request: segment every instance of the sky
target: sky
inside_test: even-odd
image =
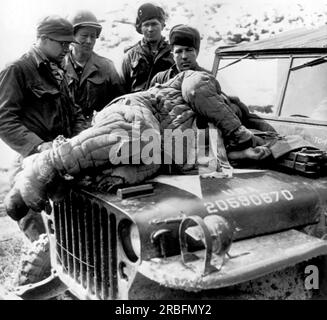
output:
[[[66,16],[78,9],[90,9],[99,18],[109,11],[120,10],[127,2],[128,13],[136,13],[138,7],[145,2],[150,1],[163,6],[174,3],[178,3],[178,0],[0,0],[0,27],[2,38],[1,44],[0,69],[8,62],[13,60],[28,50],[35,39],[35,32],[37,21],[47,14],[58,14]],[[223,3],[232,4],[234,8],[249,7],[252,11],[266,3],[271,4],[271,7],[276,7],[294,2],[307,4],[311,3],[314,7],[325,1],[323,0],[243,0],[187,0],[187,5],[194,7],[199,14],[199,20],[201,23],[201,11],[203,8],[203,3]],[[134,22],[135,16],[130,18]]]
[[[0,26],[2,35],[4,38],[1,44],[0,69],[10,60],[19,56],[27,50],[35,40],[35,33],[37,22],[44,16],[51,14],[57,14],[65,16],[79,8],[89,8],[93,11],[95,15],[100,16],[102,12],[117,9],[125,0],[119,0],[115,1],[111,0],[1,0],[0,9]]]

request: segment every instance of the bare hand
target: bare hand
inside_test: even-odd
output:
[[[39,152],[43,152],[44,151],[52,148],[52,142],[45,142],[41,143],[37,148],[38,153]]]
[[[271,153],[270,149],[264,146],[255,146],[257,147],[245,149],[244,152],[245,158],[250,159],[257,160],[261,160],[269,156]]]
[[[259,146],[255,147],[251,147],[241,151],[233,151],[228,153],[228,158],[233,160],[244,159],[261,160],[267,157],[271,154],[271,152],[269,148],[265,146]]]

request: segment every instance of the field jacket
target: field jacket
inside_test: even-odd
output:
[[[90,58],[82,70],[80,76],[76,71],[77,69],[71,53],[66,56],[65,61],[65,67],[67,73],[69,88],[73,95],[75,102],[81,109],[86,119],[91,119],[94,111],[99,111],[113,99],[125,93],[118,73],[112,61],[104,57],[102,57],[93,52]]]
[[[36,147],[43,142],[53,141],[59,134],[69,138],[85,129],[85,120],[79,108],[75,106],[69,92],[67,83],[65,79],[59,84],[53,76],[47,64],[47,60],[43,59],[33,47],[29,52],[25,54],[19,59],[7,66],[0,74],[0,138],[14,150],[24,157],[36,152]]]
[[[172,57],[170,45],[162,38],[158,48],[158,51],[156,55],[152,54],[148,44],[143,39],[126,51],[122,64],[122,77],[127,93],[140,91],[148,89],[152,78],[159,72],[169,69],[174,63],[173,57]]]

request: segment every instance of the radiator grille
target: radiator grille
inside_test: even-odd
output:
[[[56,263],[62,268],[62,272],[71,278],[87,295],[101,300],[116,299],[117,291],[117,220],[115,214],[111,212],[104,204],[95,199],[89,199],[84,195],[71,191],[69,195],[62,201],[54,204],[53,210],[54,214],[55,233],[56,241]]]

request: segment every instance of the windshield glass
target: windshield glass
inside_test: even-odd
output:
[[[295,116],[306,117],[319,120],[327,120],[327,64],[319,64],[314,66],[303,68],[297,70],[291,71],[283,105],[281,113],[281,116]],[[312,56],[311,58],[295,58],[292,67],[297,66],[312,60]]]
[[[287,70],[289,66],[289,57],[284,58],[254,59],[244,59],[233,65],[218,71],[217,78],[221,86],[223,92],[231,96],[238,96],[241,100],[243,102],[248,105],[250,111],[262,115],[276,115],[278,104],[287,73]],[[237,58],[232,59],[224,59],[220,60],[219,67],[220,68],[230,63]]]

